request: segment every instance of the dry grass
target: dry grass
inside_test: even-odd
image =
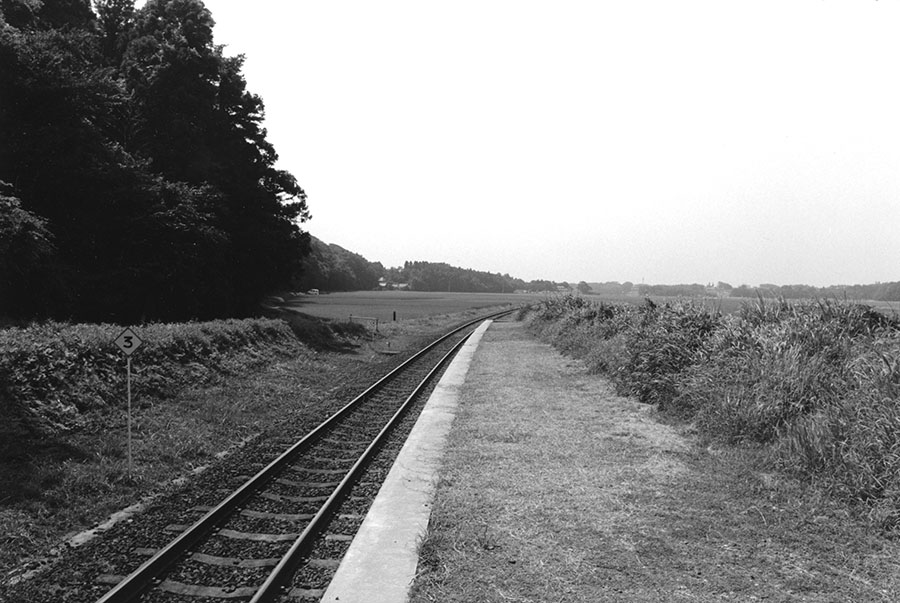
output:
[[[654,409],[615,395],[603,379],[589,374],[579,362],[568,360],[531,339],[516,325],[495,324],[486,334],[469,375],[445,461],[428,536],[423,543],[421,567],[412,602],[605,601],[893,601],[900,584],[900,545],[873,533],[810,489],[766,473],[753,449],[704,449],[695,437],[658,421]]]

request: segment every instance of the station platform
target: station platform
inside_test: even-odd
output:
[[[839,601],[894,602],[900,585],[900,544],[873,536],[862,521],[853,520],[836,505],[830,505],[737,450],[703,443],[688,425],[675,425],[658,415],[653,407],[616,394],[608,380],[532,336],[522,322],[501,320],[487,325],[466,347],[442,381],[395,466],[322,601],[329,603],[490,603],[555,601],[567,603],[772,601],[811,602]]]
[[[321,601],[333,603],[403,603],[409,599],[409,591],[416,574],[419,547],[427,528],[445,444],[458,408],[462,389],[479,344],[492,321],[485,321],[476,330],[452,361],[432,393],[386,479]]]

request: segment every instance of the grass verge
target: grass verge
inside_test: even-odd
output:
[[[568,360],[527,336],[519,326],[496,324],[486,333],[461,395],[461,409],[450,436],[429,530],[421,548],[419,573],[411,602],[569,602],[858,601],[893,601],[900,584],[899,545],[849,516],[845,508],[795,480],[770,472],[761,448],[706,446],[686,425],[666,425],[655,408],[615,394],[604,379],[589,373],[581,362]]]
[[[223,453],[274,426],[307,416],[324,416],[329,407],[346,400],[402,359],[404,352],[423,343],[436,330],[462,320],[457,314],[395,324],[373,341],[364,327],[301,316],[239,324],[160,325],[140,331],[148,339],[148,355],[135,354],[136,379],[157,375],[152,382],[166,387],[135,387],[133,417],[134,469],[128,473],[124,384],[118,375],[107,375],[97,368],[108,354],[116,372],[124,373],[122,359],[110,343],[121,329],[110,326],[43,325],[22,343],[22,330],[2,332],[6,345],[27,349],[19,357],[34,357],[26,373],[8,357],[3,361],[18,383],[42,383],[42,388],[19,388],[18,402],[44,402],[47,391],[64,397],[73,412],[65,420],[42,421],[43,414],[32,413],[27,429],[6,429],[0,448],[0,583],[41,566],[64,549],[65,538],[105,520],[110,514],[153,494],[171,490],[173,478],[186,479],[195,471],[219,460]],[[223,336],[221,332],[236,328],[241,331],[274,330],[276,337]],[[390,343],[397,356],[386,356],[376,351]],[[173,334],[164,353],[163,335],[180,330],[189,334]],[[166,358],[166,364],[151,365],[155,354]],[[51,347],[50,342],[61,337],[66,345]],[[216,346],[213,339],[231,341]]]

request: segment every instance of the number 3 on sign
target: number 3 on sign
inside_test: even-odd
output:
[[[115,344],[120,348],[122,352],[129,356],[141,346],[143,342],[131,328],[125,328],[115,340]]]

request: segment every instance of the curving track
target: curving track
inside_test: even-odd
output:
[[[195,507],[191,511],[197,519],[189,524],[172,524],[165,529],[173,538],[162,546],[151,542],[130,552],[138,568],[126,576],[106,575],[100,579],[114,586],[97,603],[115,603],[128,601],[159,602],[243,600],[258,602],[283,600],[318,600],[390,467],[390,449],[402,444],[404,424],[411,425],[417,415],[409,409],[421,406],[446,364],[482,320],[513,312],[509,310],[471,321],[438,339],[389,373],[296,443],[271,443],[286,449],[274,460],[261,467],[255,475],[243,477],[241,486],[224,492],[224,500],[213,508]]]

